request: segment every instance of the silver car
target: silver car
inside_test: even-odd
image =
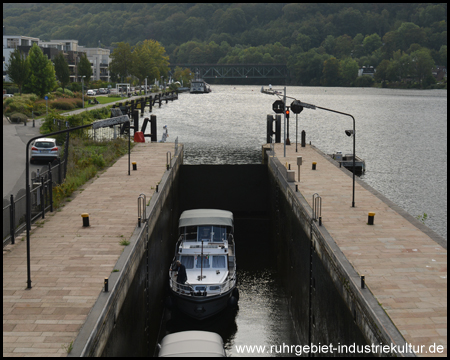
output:
[[[51,138],[38,138],[34,143],[31,149],[30,163],[32,163],[36,160],[47,160],[47,163],[59,158],[60,153],[60,149],[57,145],[55,139]]]

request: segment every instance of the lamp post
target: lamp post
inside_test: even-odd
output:
[[[355,207],[355,172],[356,168],[355,163],[355,145],[356,141],[355,130],[355,121],[354,117],[350,114],[330,109],[317,106],[300,102],[300,105],[305,108],[316,109],[320,109],[336,113],[343,115],[349,116],[352,118],[353,122],[353,130],[345,130],[346,135],[349,136],[353,135],[353,179],[352,200],[352,207]]]
[[[356,142],[355,121],[354,117],[350,114],[330,109],[317,106],[310,104],[304,103],[292,97],[286,96],[286,88],[284,88],[283,104],[285,104],[287,98],[295,99],[291,106],[292,111],[297,114],[301,112],[303,108],[316,109],[320,109],[336,113],[343,115],[350,116],[353,121],[353,130],[346,130],[345,133],[349,136],[353,135],[353,178],[352,201],[352,207],[355,207],[355,173],[356,169],[355,160],[355,144]],[[267,90],[262,87],[261,92],[266,94],[279,96],[279,92],[271,88],[271,85],[269,85],[269,90]],[[284,157],[286,157],[286,107],[287,106],[283,105],[283,111],[285,114],[285,121],[284,128],[285,132],[284,143]]]

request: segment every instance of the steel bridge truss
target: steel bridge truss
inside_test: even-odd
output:
[[[283,79],[287,78],[287,66],[285,65],[273,64],[267,65],[247,65],[243,64],[227,65],[210,65],[188,64],[171,64],[170,67],[173,72],[176,66],[184,68],[189,68],[192,72],[196,73],[198,72],[199,76],[204,79],[227,78],[244,79],[242,78],[255,79],[267,78],[274,79],[276,78]]]

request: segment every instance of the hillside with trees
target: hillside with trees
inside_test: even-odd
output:
[[[48,4],[44,3],[12,4],[3,3],[3,24],[8,35],[21,35],[37,37],[43,40],[58,39],[77,39],[80,45],[109,47],[113,50],[120,43],[128,43],[132,48],[148,40],[157,41],[164,47],[171,63],[186,64],[286,64],[290,72],[290,84],[338,86],[370,86],[374,79],[366,77],[357,77],[358,69],[364,66],[376,68],[375,82],[386,84],[404,84],[408,82],[417,87],[429,87],[434,81],[430,71],[435,65],[447,66],[447,3],[391,3],[385,4],[363,3],[352,4],[320,3],[227,4],[221,3],[176,4],[134,3],[91,4],[85,3]]]

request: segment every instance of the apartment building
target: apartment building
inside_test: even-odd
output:
[[[42,41],[38,38],[28,37],[19,35],[15,36],[9,35],[3,35],[3,81],[11,81],[6,73],[6,64],[8,63],[11,53],[17,48],[27,55],[32,45],[37,44],[48,58],[52,61],[62,50],[69,65],[70,73],[70,82],[80,82],[81,79],[77,71],[77,67],[81,59],[82,53],[86,53],[87,57],[91,64],[93,72],[92,80],[100,80],[110,82],[110,77],[108,69],[110,61],[110,50],[101,48],[89,48],[78,45],[78,40],[58,40]]]

